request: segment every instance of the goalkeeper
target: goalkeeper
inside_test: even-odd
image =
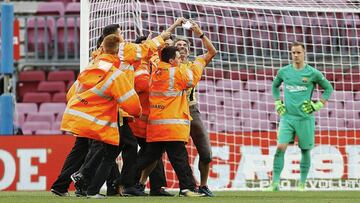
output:
[[[280,175],[284,165],[284,155],[288,144],[294,142],[294,136],[297,135],[298,139],[298,144],[301,150],[300,173],[300,180],[298,184],[298,190],[305,190],[305,185],[311,162],[310,157],[310,150],[314,147],[315,127],[315,119],[313,113],[320,110],[324,105],[330,96],[333,90],[331,85],[321,72],[304,62],[305,58],[305,48],[303,44],[298,42],[293,42],[291,46],[292,63],[280,69],[272,84],[272,91],[277,113],[281,116],[280,121],[277,140],[277,149],[274,157],[273,168],[272,184],[268,190],[275,191],[279,190]],[[311,99],[312,93],[317,83],[325,90],[320,101],[313,102]],[[280,94],[279,87],[284,82],[284,104],[280,99]]]

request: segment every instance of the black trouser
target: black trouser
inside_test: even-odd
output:
[[[139,157],[137,166],[138,170],[142,170],[155,161],[159,160],[164,152],[166,151],[171,164],[174,169],[179,181],[180,190],[187,189],[194,190],[196,185],[191,168],[188,161],[188,154],[185,147],[185,143],[181,141],[165,141],[163,142],[149,142],[146,151],[143,156]]]
[[[51,188],[63,193],[68,191],[69,186],[71,182],[70,176],[74,173],[79,170],[84,161],[85,157],[88,152],[90,139],[87,138],[77,137],[76,138],[74,145],[72,149],[68,155],[63,165],[63,167],[60,174],[56,180],[51,187]]]
[[[101,161],[99,166],[96,171],[94,177],[93,177],[87,191],[88,196],[89,195],[93,195],[98,194],[101,188],[101,187],[108,178],[113,168],[115,159],[119,154],[120,151],[118,146],[108,144],[104,143],[104,153]]]
[[[79,170],[80,174],[81,172],[89,181],[93,177],[102,159],[104,152],[104,143],[100,141],[94,140],[92,140],[91,145],[89,151],[86,156],[84,163]]]
[[[128,187],[134,186],[136,183],[136,170],[137,156],[137,152],[138,144],[136,138],[133,134],[128,124],[127,118],[124,118],[123,123],[123,124],[120,128],[120,144],[119,148],[121,149],[122,155],[123,164],[120,177],[117,181],[119,184],[124,186],[125,188]]]
[[[166,187],[167,185],[162,156],[161,156],[152,172],[151,172],[149,176],[150,182],[150,190],[154,190],[155,191],[161,188],[162,187]],[[145,138],[141,138],[137,137],[137,140],[140,147],[140,149],[138,152],[138,159],[146,153],[147,145],[149,143],[147,143]],[[141,176],[141,171],[138,171],[137,177],[136,180],[139,181]]]

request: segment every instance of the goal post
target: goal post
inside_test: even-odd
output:
[[[133,41],[138,36],[151,33],[159,34],[173,23],[177,17],[190,18],[197,22],[206,35],[213,41],[218,53],[206,69],[198,86],[198,96],[201,114],[211,139],[213,157],[209,179],[209,188],[216,189],[258,190],[268,186],[271,180],[272,162],[276,147],[276,132],[279,120],[274,108],[274,102],[271,96],[271,83],[278,70],[291,62],[289,47],[293,41],[303,42],[306,47],[306,62],[321,71],[332,84],[335,91],[325,107],[315,114],[316,120],[316,145],[312,152],[312,163],[306,188],[313,190],[353,190],[360,188],[360,44],[360,5],[358,1],[338,0],[319,1],[315,0],[298,0],[294,1],[282,0],[257,1],[253,0],[238,1],[232,0],[166,0],[86,0],[89,11],[87,28],[89,35],[88,39],[82,39],[81,43],[87,43],[89,48],[84,53],[93,50],[103,27],[110,23],[119,23],[126,40]],[[296,144],[289,146],[285,156],[285,165],[282,174],[282,187],[285,191],[294,189],[300,176],[299,169],[300,151]],[[197,56],[204,52],[201,40],[182,28],[177,28],[174,34],[188,37],[191,42],[191,56]],[[191,164],[198,182],[200,178],[197,165],[199,158],[194,145],[190,142],[188,149]],[[178,187],[176,177],[168,161],[166,167],[168,187]],[[318,100],[323,90],[317,88],[313,95],[313,100]]]

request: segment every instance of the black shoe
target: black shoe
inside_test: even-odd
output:
[[[75,193],[76,196],[79,197],[87,196],[86,191],[87,186],[85,178],[82,173],[78,172],[75,173],[71,175],[71,179],[73,182],[76,190]]]
[[[199,186],[198,192],[204,194],[209,197],[214,197],[215,196],[210,190],[207,186]]]
[[[136,188],[140,191],[145,192],[145,188],[146,186],[140,183],[138,183],[135,185],[135,189]]]
[[[155,190],[151,190],[150,192],[150,196],[166,196],[171,197],[176,195],[174,195],[166,191],[164,187],[160,187],[162,188]]]
[[[134,186],[130,187],[124,188],[122,195],[125,196],[148,196],[148,194],[143,191],[140,190]]]
[[[54,195],[63,197],[68,196],[70,196],[68,192],[61,192],[55,189],[51,188],[51,190],[50,190]]]

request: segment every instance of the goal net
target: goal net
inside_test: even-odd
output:
[[[293,41],[303,42],[306,47],[306,62],[321,71],[332,84],[335,90],[325,108],[316,113],[316,145],[312,152],[312,163],[306,188],[314,190],[333,189],[343,190],[360,188],[360,26],[360,1],[340,0],[268,0],[264,1],[256,0],[230,1],[220,0],[173,0],[169,1],[149,0],[136,1],[126,0],[88,0],[87,7],[82,7],[82,30],[89,39],[83,38],[82,48],[87,47],[81,60],[86,63],[89,50],[93,50],[103,27],[110,23],[119,23],[127,41],[134,41],[136,36],[147,35],[151,32],[156,35],[168,27],[179,17],[191,18],[197,22],[205,33],[212,41],[218,51],[217,55],[207,67],[198,86],[198,96],[201,113],[211,139],[213,158],[208,184],[211,189],[222,189],[229,188],[245,190],[255,190],[265,188],[270,184],[273,158],[276,147],[276,130],[280,119],[274,109],[274,102],[271,95],[271,83],[278,70],[291,62],[289,46]],[[299,169],[300,151],[296,143],[289,146],[285,156],[285,165],[282,174],[282,188],[291,190],[295,187],[300,176]],[[174,35],[187,36],[192,43],[191,48],[192,56],[197,56],[205,52],[201,40],[182,28],[177,28]],[[195,176],[199,182],[200,177],[197,165],[199,158],[195,148],[191,142],[188,146],[190,159]],[[168,187],[178,187],[176,177],[168,161],[166,167]],[[313,95],[313,100],[318,100],[323,90],[317,88]]]

